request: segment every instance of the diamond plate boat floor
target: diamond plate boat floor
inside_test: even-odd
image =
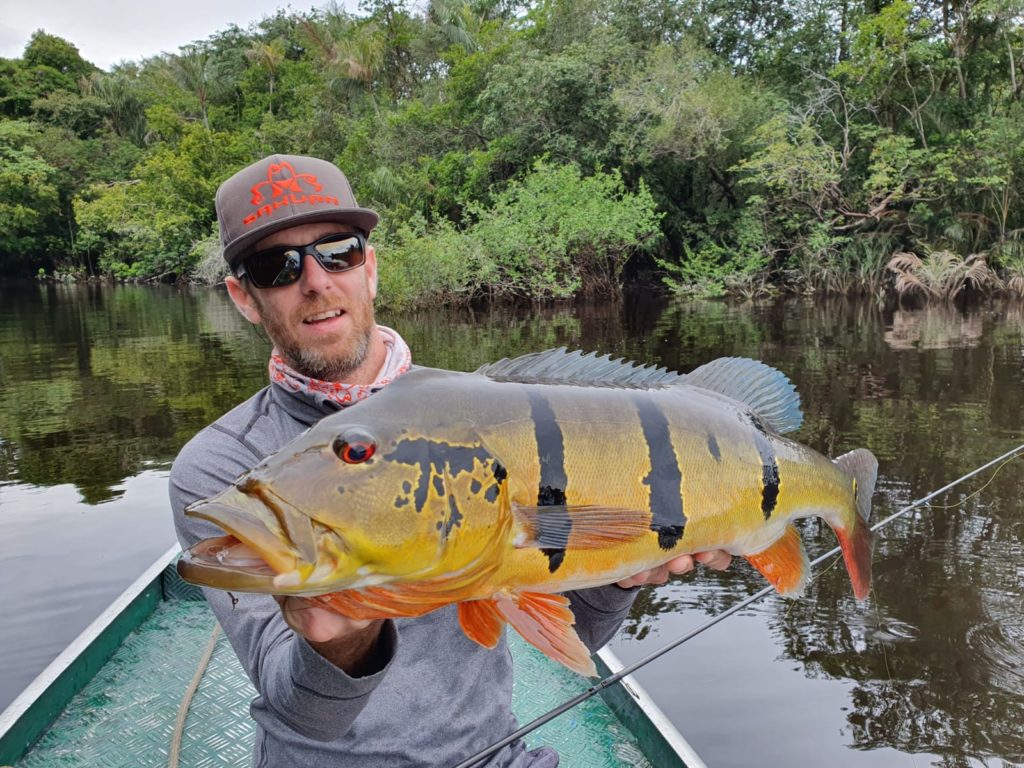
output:
[[[127,637],[111,659],[78,694],[35,746],[16,764],[17,768],[144,768],[166,766],[179,705],[216,623],[204,600],[172,599],[163,601],[149,619]],[[255,728],[247,713],[254,691],[225,637],[221,636],[191,705],[181,745],[180,768],[249,767]],[[564,768],[651,768],[632,734],[622,725],[601,698],[595,696],[529,735],[529,746],[551,745],[560,752]],[[509,636],[516,667],[513,708],[521,723],[526,723],[589,687],[586,679],[552,663],[510,631]]]

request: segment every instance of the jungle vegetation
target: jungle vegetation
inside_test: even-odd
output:
[[[366,0],[355,15],[333,7],[304,14],[280,12],[247,29],[233,26],[178,50],[101,70],[82,58],[73,42],[38,30],[18,58],[0,61],[0,274],[159,280],[217,279],[217,236],[212,197],[218,184],[248,162],[271,152],[311,154],[337,162],[351,178],[360,203],[381,211],[383,224],[374,237],[384,268],[382,298],[393,305],[453,301],[481,294],[554,298],[614,287],[624,278],[664,283],[677,292],[711,294],[776,290],[878,293],[887,285],[926,296],[953,297],[965,289],[1022,291],[1024,276],[1024,0],[794,0],[784,3],[726,0],[438,0],[415,4],[392,0]]]

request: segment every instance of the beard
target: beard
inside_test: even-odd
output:
[[[322,381],[343,382],[364,363],[369,352],[375,324],[371,299],[365,296],[344,311],[350,320],[350,328],[323,338],[316,345],[300,343],[289,330],[302,322],[302,318],[317,314],[331,308],[322,301],[310,301],[294,312],[292,318],[287,321],[265,305],[259,306],[263,326],[278,352],[289,366],[304,376]]]

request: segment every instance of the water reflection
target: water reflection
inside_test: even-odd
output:
[[[914,754],[937,766],[1000,765],[1024,762],[1024,545],[1024,460],[955,490],[881,532],[877,537],[874,593],[866,605],[854,602],[843,565],[823,571],[800,600],[769,599],[718,626],[646,669],[639,678],[712,766],[749,765],[751,753],[768,765],[914,766]],[[36,285],[0,289],[0,577],[24,587],[0,594],[0,613],[13,618],[0,625],[0,668],[38,670],[171,540],[164,486],[168,463],[191,434],[263,385],[268,343],[239,317],[221,291]],[[643,295],[583,305],[448,310],[383,316],[409,341],[420,364],[468,371],[496,359],[562,345],[604,352],[685,371],[721,355],[763,358],[790,375],[802,397],[806,422],[795,439],[832,456],[863,445],[878,455],[882,469],[874,506],[879,519],[1024,440],[1024,316],[1019,305],[997,305],[964,313],[953,310],[889,311],[861,301],[667,304]],[[620,656],[632,661],[763,587],[763,579],[743,562],[724,573],[702,572],[641,595],[616,644]],[[801,531],[813,558],[833,547],[832,532],[813,519]],[[0,705],[24,685],[5,672]],[[55,552],[67,563],[54,569]]]
[[[69,482],[77,487],[88,504],[116,497],[118,483],[141,470],[145,461],[170,462],[178,448],[202,423],[214,418],[263,383],[263,365],[256,362],[264,353],[248,349],[232,334],[222,333],[227,312],[211,308],[211,302],[225,304],[209,291],[199,294],[166,288],[112,290],[102,285],[33,285],[17,290],[3,290],[0,314],[0,435],[17,446],[17,462],[5,450],[0,480],[18,480],[42,487]]]
[[[979,314],[965,315],[956,308],[949,305],[930,305],[924,308],[912,310],[898,309],[894,311],[891,328],[886,330],[884,337],[887,344],[894,349],[936,349],[974,346],[980,343],[984,326],[983,317]]]

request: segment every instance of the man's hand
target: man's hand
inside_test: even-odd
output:
[[[274,596],[281,609],[284,620],[293,631],[305,638],[320,655],[353,677],[361,677],[379,671],[387,662],[379,642],[384,619],[363,620],[350,618],[300,597],[288,596]]]
[[[686,573],[694,569],[698,563],[717,570],[723,570],[729,567],[732,557],[729,553],[722,550],[711,550],[690,555],[688,554],[677,557],[658,567],[638,573],[632,576],[617,582],[618,587],[629,588],[647,584],[663,584],[667,582],[670,576]]]

